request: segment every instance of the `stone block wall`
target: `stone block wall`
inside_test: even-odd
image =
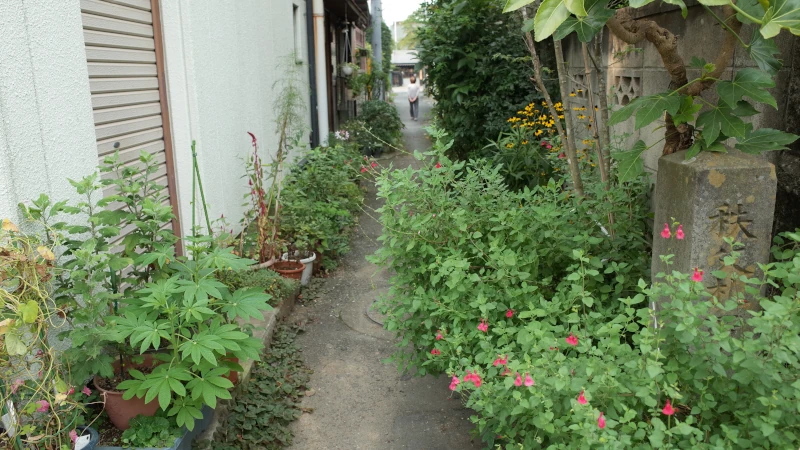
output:
[[[606,69],[609,104],[613,111],[636,98],[668,91],[669,77],[654,46],[647,41],[631,46],[613,36],[606,27],[602,39],[602,56],[598,62]],[[655,21],[679,37],[679,51],[688,65],[694,55],[712,63],[722,45],[725,31],[694,1],[689,1],[688,17],[682,18],[680,8],[665,3],[649,5],[636,11],[636,18],[646,17]],[[755,127],[769,127],[800,134],[800,70],[794,70],[795,66],[800,67],[800,39],[785,32],[775,38],[784,64],[776,79],[777,86],[771,91],[779,103],[777,111],[766,105],[755,105],[762,113],[752,118]],[[764,158],[775,164],[778,180],[773,233],[800,228],[800,140],[790,151],[765,153]],[[581,44],[574,34],[563,41],[570,82],[569,90],[575,92],[576,96],[567,98],[565,103],[576,125],[578,149],[583,148],[582,140],[590,137],[589,124],[589,98],[583,87],[585,75]],[[644,166],[657,178],[658,159],[662,154],[664,132],[662,119],[640,130],[634,130],[634,118],[614,127],[612,137],[619,149],[628,150],[639,138],[652,147],[644,156]],[[740,45],[736,50],[731,65],[722,75],[721,79],[730,79],[737,69],[756,66]],[[705,100],[716,102],[716,91],[712,88],[703,93]],[[756,30],[746,25],[740,35],[747,41]],[[699,70],[688,69],[689,80],[699,75]],[[577,119],[582,113],[586,119]]]

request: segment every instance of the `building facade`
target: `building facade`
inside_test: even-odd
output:
[[[185,236],[190,230],[191,205],[192,185],[192,141],[196,141],[200,173],[212,217],[241,218],[247,186],[242,179],[245,157],[251,149],[248,131],[256,135],[265,154],[274,154],[277,143],[275,116],[276,84],[292,72],[308,93],[302,127],[308,130],[309,143],[323,142],[328,132],[336,114],[335,84],[331,87],[337,60],[331,34],[338,33],[344,12],[367,7],[351,0],[241,0],[226,2],[211,0],[5,0],[0,3],[0,62],[0,216],[19,221],[18,204],[28,202],[44,192],[56,201],[76,196],[69,182],[93,173],[104,156],[118,151],[123,159],[133,163],[141,150],[153,153],[160,165],[157,175],[178,219],[178,231]]]

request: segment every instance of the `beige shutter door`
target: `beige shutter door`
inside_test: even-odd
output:
[[[143,150],[155,155],[160,167],[155,180],[166,189],[163,193],[177,217],[178,211],[165,87],[163,53],[157,0],[80,0],[99,161],[119,150],[122,161],[135,164],[139,154]],[[177,218],[172,224],[176,232],[181,233]],[[131,231],[129,226],[123,233]]]

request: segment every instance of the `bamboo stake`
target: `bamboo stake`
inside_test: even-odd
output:
[[[584,195],[582,179],[581,179],[576,149],[574,141],[574,130],[571,113],[567,109],[566,103],[564,106],[565,113],[566,135],[566,141],[562,137],[562,142],[566,150],[567,157],[576,192],[580,196]],[[566,67],[563,56],[563,49],[560,41],[553,39],[556,59],[561,98],[564,99],[568,98],[566,72]]]

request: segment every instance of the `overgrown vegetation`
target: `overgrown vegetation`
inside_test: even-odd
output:
[[[294,166],[286,178],[282,203],[284,208],[280,234],[292,243],[291,250],[298,250],[304,253],[317,251],[326,255],[322,264],[327,270],[335,267],[337,259],[349,252],[349,243],[350,233],[357,220],[363,198],[363,193],[355,181],[364,161],[352,144],[318,148],[310,151],[304,160]]]
[[[281,449],[291,444],[293,435],[288,426],[303,413],[300,405],[309,381],[311,370],[304,365],[302,353],[295,343],[296,336],[301,330],[296,327],[281,325],[276,331],[270,347],[254,367],[248,382],[240,386],[235,399],[231,404],[224,422],[217,429],[213,442],[198,441],[195,448],[215,450],[274,450]]]
[[[262,290],[271,296],[270,304],[276,307],[278,302],[295,292],[297,288],[297,281],[283,277],[271,270],[267,269],[251,270],[247,269],[236,271],[224,271],[216,274],[216,278],[226,286],[231,291],[235,291],[240,289],[257,288]]]
[[[492,0],[471,0],[455,2],[447,0],[433,0],[422,5],[420,12],[414,15],[423,22],[423,26],[417,29],[419,59],[427,70],[427,87],[437,101],[434,111],[437,121],[455,140],[450,152],[460,158],[464,158],[483,148],[490,140],[494,140],[505,128],[507,118],[533,101],[542,98],[530,80],[530,58],[520,35],[522,21],[517,17],[503,14],[502,5]],[[543,44],[542,56],[552,56],[551,46]]]

